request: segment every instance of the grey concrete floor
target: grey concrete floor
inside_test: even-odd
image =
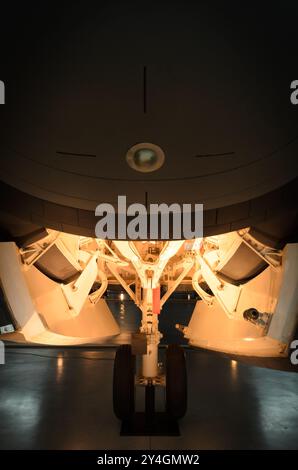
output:
[[[106,348],[99,350],[76,349],[22,348],[6,348],[6,364],[0,366],[0,449],[206,449],[298,449],[298,374],[256,367],[249,364],[244,364],[224,356],[206,351],[186,349],[188,373],[189,402],[187,415],[180,423],[181,437],[123,437],[119,436],[120,424],[113,414],[112,405],[112,383],[114,348]],[[158,408],[162,407],[162,394],[157,395]],[[138,408],[141,403],[138,395]]]

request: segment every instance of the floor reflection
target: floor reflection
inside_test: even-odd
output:
[[[112,407],[112,383],[115,348],[17,348],[7,348],[5,365],[1,366],[0,385],[0,448],[49,449],[182,449],[196,448],[203,449],[271,449],[278,448],[297,449],[298,421],[297,390],[298,386],[298,374],[254,367],[213,352],[186,348],[189,396],[187,413],[180,426],[181,437],[119,437],[119,421],[114,417]],[[165,350],[162,346],[159,360],[163,360]],[[162,394],[159,394],[157,407],[161,407]]]

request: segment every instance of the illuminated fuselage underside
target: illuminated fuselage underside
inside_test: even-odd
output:
[[[47,344],[64,344],[95,343],[105,337],[119,334],[119,328],[103,296],[109,284],[119,284],[142,311],[142,319],[140,330],[146,340],[147,354],[143,356],[143,377],[155,377],[158,373],[157,351],[161,335],[158,329],[158,314],[169,297],[180,284],[187,290],[197,292],[199,298],[194,309],[189,325],[175,325],[181,330],[192,345],[217,350],[256,356],[277,356],[286,354],[297,321],[297,266],[298,244],[288,244],[281,251],[262,244],[246,229],[217,236],[192,240],[156,241],[107,241],[58,232],[48,229],[38,241],[27,240],[27,244],[19,249],[14,242],[0,243],[0,275],[4,294],[17,331],[5,336],[11,340]]]

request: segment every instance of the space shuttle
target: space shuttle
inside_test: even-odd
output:
[[[220,7],[199,3],[188,7],[178,2],[147,5],[145,14],[132,2],[124,2],[115,9],[112,5],[99,6],[93,11],[74,5],[53,24],[57,30],[46,27],[37,41],[43,25],[34,20],[35,12],[27,12],[27,28],[20,16],[12,26],[24,32],[24,43],[11,41],[9,52],[0,45],[1,80],[5,87],[5,102],[0,108],[0,234],[1,340],[25,344],[54,345],[75,345],[94,344],[121,333],[104,295],[109,286],[119,286],[141,311],[142,317],[138,335],[117,350],[114,373],[114,402],[116,414],[121,420],[132,411],[132,383],[168,386],[168,409],[178,419],[185,413],[185,369],[183,351],[175,344],[167,349],[167,372],[160,371],[158,356],[160,338],[159,315],[170,296],[178,289],[198,295],[190,321],[187,325],[174,325],[193,347],[255,357],[286,357],[297,327],[298,235],[297,225],[298,177],[298,107],[292,99],[294,81],[298,79],[295,63],[297,36],[294,17],[287,14],[287,28],[281,35],[270,25],[256,22],[251,10],[247,11],[244,22],[242,7],[226,5],[224,18]],[[129,204],[141,203],[146,210],[152,205],[202,205],[202,235],[191,238],[173,236],[174,214],[169,219],[169,237],[101,237],[96,234],[96,206],[107,203],[116,209],[118,195],[125,195]],[[136,375],[134,357],[138,354],[142,359],[140,373]],[[175,379],[184,385],[176,390]]]

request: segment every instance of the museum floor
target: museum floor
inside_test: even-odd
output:
[[[0,449],[199,449],[297,449],[298,425],[298,373],[264,368],[241,362],[223,355],[201,350],[186,348],[189,398],[187,415],[180,423],[181,437],[120,437],[120,422],[113,416],[112,403],[112,384],[114,347],[90,348],[35,348],[6,347],[6,364],[1,366],[0,383]],[[157,396],[157,408],[162,408],[162,391]],[[141,407],[142,398],[139,391],[137,398],[137,409]]]

